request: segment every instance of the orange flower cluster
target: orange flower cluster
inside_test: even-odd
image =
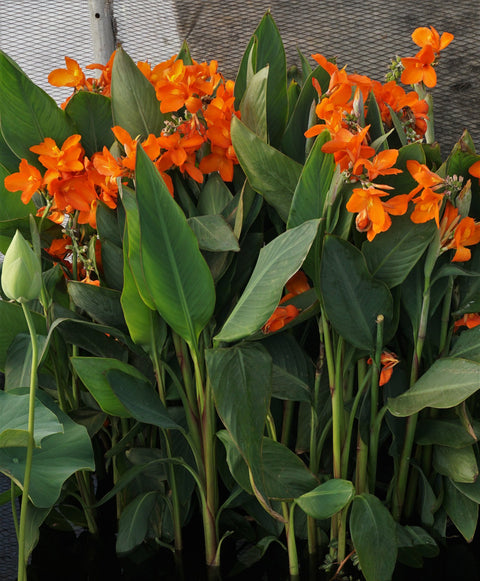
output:
[[[233,115],[241,116],[239,112],[234,110],[234,82],[225,80],[217,70],[217,61],[198,63],[193,61],[191,65],[187,65],[175,55],[168,60],[159,64],[152,68],[148,62],[139,62],[137,66],[154,87],[161,112],[175,114],[184,110],[184,118],[172,115],[172,120],[167,121],[165,129],[157,139],[162,152],[155,156],[157,165],[171,191],[173,187],[171,180],[164,172],[176,167],[196,181],[202,184],[204,175],[218,171],[224,181],[232,181],[234,165],[239,164],[231,143],[230,124]],[[102,73],[99,79],[87,78],[75,60],[65,57],[67,69],[58,69],[49,74],[49,81],[52,85],[73,87],[76,91],[81,90],[100,92],[105,95],[110,95],[111,74],[115,52],[106,65],[88,65],[88,69],[100,69]],[[206,143],[209,147],[209,152],[197,163],[198,150]],[[104,150],[103,155],[112,169],[116,165]],[[156,138],[152,135],[147,140],[151,146]],[[123,138],[116,137],[124,146],[128,140]]]
[[[59,224],[63,221],[65,214],[78,213],[77,220],[79,224],[88,224],[94,228],[96,227],[96,209],[99,199],[111,208],[115,208],[118,190],[115,181],[98,172],[93,161],[86,156],[83,148],[80,143],[81,136],[76,134],[66,139],[60,148],[53,139],[47,137],[41,144],[33,146],[29,150],[39,155],[38,160],[46,169],[44,175],[34,166],[22,159],[19,166],[19,171],[6,177],[4,183],[7,190],[13,192],[21,192],[21,199],[25,204],[29,202],[36,191],[42,192],[49,201],[48,208],[48,217]],[[37,215],[43,215],[45,209],[41,208]]]
[[[284,306],[278,306],[265,324],[262,329],[265,334],[277,331],[281,329],[297,317],[301,311],[293,304],[288,304]],[[280,300],[280,305],[311,288],[305,275],[302,271],[299,271],[289,279],[286,284],[287,294]]]
[[[412,34],[412,41],[420,47],[420,51],[413,57],[402,58],[401,61],[404,68],[401,77],[401,82],[407,84],[415,84],[423,82],[427,87],[432,88],[436,86],[437,79],[434,67],[438,59],[440,51],[447,47],[451,43],[454,38],[453,34],[444,32],[441,36],[434,27],[418,27]]]

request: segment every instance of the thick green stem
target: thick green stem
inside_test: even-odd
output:
[[[284,502],[282,505],[284,516],[286,520],[285,527],[287,541],[287,545],[289,564],[289,571],[291,579],[297,579],[299,575],[299,569],[298,556],[295,536],[294,523],[294,517],[295,503],[289,503]]]
[[[35,399],[37,386],[38,348],[38,344],[36,332],[31,314],[25,303],[22,303],[22,308],[28,327],[30,335],[32,351],[31,362],[30,387],[29,400],[28,425],[28,441],[26,453],[25,468],[20,516],[18,540],[19,547],[18,556],[18,581],[26,581],[26,563],[28,556],[25,551],[27,519],[28,501],[34,446]]]
[[[377,326],[376,347],[374,360],[373,364],[370,395],[371,406],[370,411],[370,431],[369,454],[369,489],[373,494],[375,490],[378,447],[378,438],[374,439],[373,434],[377,419],[379,392],[379,383],[382,351],[383,347],[383,332],[384,316],[379,314],[376,321]]]

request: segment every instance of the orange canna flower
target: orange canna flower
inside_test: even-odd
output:
[[[289,305],[277,307],[273,313],[265,324],[262,329],[265,334],[268,333],[274,332],[279,330],[298,316],[299,310],[294,305],[290,304]]]
[[[60,239],[54,239],[49,247],[44,250],[51,256],[61,262],[65,259],[67,255],[71,254],[72,250],[71,246],[72,242],[71,237],[65,236]]]
[[[410,217],[413,223],[424,223],[434,218],[438,228],[440,228],[439,215],[440,207],[442,203],[444,195],[435,193],[431,188],[425,188],[420,195],[413,199],[415,207]]]
[[[75,134],[66,139],[61,148],[59,148],[54,140],[48,137],[40,144],[35,146],[29,147],[31,151],[39,155],[39,162],[49,170],[56,172],[76,172],[81,171],[85,168],[82,162],[84,154],[83,147],[80,145],[81,135]]]
[[[15,192],[22,191],[21,199],[24,204],[28,204],[36,191],[42,188],[43,184],[43,178],[39,170],[35,167],[31,165],[24,159],[21,159],[19,166],[19,171],[8,176],[4,180],[4,184],[6,189],[11,192]]]
[[[428,45],[431,46],[435,54],[437,54],[451,43],[454,38],[453,34],[446,32],[442,33],[441,38],[437,30],[432,26],[428,27],[419,27],[412,33],[411,37],[414,43],[423,48]]]
[[[480,178],[480,160],[471,165],[469,169],[469,173],[475,177]]]
[[[431,88],[435,87],[437,79],[436,77],[436,73],[432,65],[435,59],[435,55],[431,45],[426,45],[413,57],[402,58],[401,61],[404,67],[401,77],[401,82],[405,84],[411,84],[411,85],[422,82],[428,87]]]
[[[57,69],[51,72],[48,77],[48,81],[51,85],[59,87],[65,86],[68,87],[72,87],[78,90],[83,88],[86,84],[86,78],[77,61],[66,56],[65,57],[66,69]]]
[[[380,175],[389,175],[402,173],[402,170],[391,167],[396,163],[399,152],[395,149],[390,149],[388,150],[384,150],[378,153],[371,161],[367,159],[363,158],[358,159],[354,165],[352,172],[355,175],[360,175],[365,169],[367,172],[369,181],[372,181]]]
[[[424,164],[422,164],[415,160],[408,160],[406,165],[408,170],[414,179],[419,185],[412,190],[408,195],[412,197],[423,189],[421,188],[429,188],[433,190],[437,189],[444,184],[445,180],[432,171]]]
[[[389,195],[382,189],[392,189],[388,186],[382,186],[378,185],[365,188],[355,188],[346,206],[348,212],[358,212],[356,219],[356,227],[358,231],[366,232],[368,241],[372,241],[378,233],[386,231],[391,225],[391,220],[390,215],[402,215],[407,211],[408,205],[408,197],[406,194],[395,196],[384,202],[380,198]]]
[[[455,321],[454,326],[454,331],[457,331],[460,327],[465,326],[469,329],[471,329],[479,325],[480,325],[480,313],[467,313],[462,316],[459,320]]]
[[[451,262],[462,262],[470,260],[471,256],[471,251],[465,246],[471,246],[480,243],[480,223],[474,221],[474,219],[470,217],[464,217],[458,224],[455,229],[453,239],[447,248],[453,248],[457,249]]]
[[[281,304],[304,292],[308,291],[311,288],[309,284],[306,276],[303,272],[299,270],[288,280],[286,284],[287,294],[281,299],[280,304]]]
[[[90,275],[92,273],[88,272],[87,271],[86,275],[80,282],[87,284],[89,284],[95,286],[100,286],[100,280],[96,279],[92,279]]]
[[[342,172],[354,166],[357,160],[361,158],[369,158],[375,154],[375,150],[371,147],[364,144],[370,126],[370,124],[357,133],[353,133],[346,129],[341,129],[334,135],[332,140],[325,143],[322,147],[322,151],[326,153],[334,153],[335,161],[339,166]]]
[[[384,351],[381,356],[381,360],[380,360],[382,367],[380,374],[379,382],[379,386],[385,385],[391,378],[393,371],[393,367],[399,363],[399,360],[395,354],[387,351]],[[367,363],[372,365],[373,361],[370,357],[367,362]]]

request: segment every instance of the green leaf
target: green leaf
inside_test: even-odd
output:
[[[32,346],[30,335],[24,334],[18,334],[10,345],[7,352],[7,358],[5,364],[5,390],[21,387],[29,387],[31,379]],[[37,339],[40,361],[43,356],[48,343],[46,335],[37,335]]]
[[[282,219],[286,222],[289,214],[292,198],[303,167],[298,163],[263,141],[252,131],[247,128],[237,117],[233,117],[231,125],[231,138],[239,163],[247,176],[251,186],[254,190],[263,196],[267,203],[274,207]]]
[[[327,317],[339,334],[354,346],[362,350],[374,351],[376,343],[376,323],[378,315],[384,315],[386,328],[393,318],[393,299],[388,289],[384,283],[376,279],[369,273],[362,254],[359,250],[345,240],[330,235],[325,238],[322,257],[320,277],[320,288]]]
[[[312,107],[318,97],[317,92],[312,83],[314,77],[318,82],[325,93],[329,84],[330,75],[319,65],[314,71],[309,74],[302,88],[301,92],[289,121],[282,139],[282,150],[289,156],[300,163],[304,162],[305,158],[306,138],[304,134],[307,129]]]
[[[362,244],[362,251],[370,273],[378,279],[382,280],[390,288],[402,283],[425,251],[431,241],[436,230],[435,222],[431,221],[424,224],[414,224],[410,219],[409,215],[392,217],[392,226],[385,232],[374,238],[371,242],[367,241]]]
[[[472,436],[465,428],[462,424],[459,419],[422,419],[417,426],[415,438],[417,443],[421,445],[433,445],[433,444],[455,448],[462,448],[470,445],[474,443]],[[480,422],[473,421],[473,426],[477,434],[480,434]]]
[[[317,232],[319,220],[311,220],[285,232],[261,249],[255,268],[245,290],[215,340],[231,342],[247,336],[260,328],[274,311],[279,302],[283,288],[289,278],[299,270],[308,252]]]
[[[175,332],[191,344],[196,344],[199,334],[212,316],[215,304],[215,292],[213,280],[208,267],[199,250],[197,241],[183,213],[171,196],[162,178],[141,147],[137,150],[136,173],[137,199],[139,212],[141,235],[141,250],[145,279],[156,307],[160,314]]]
[[[118,535],[116,541],[116,549],[117,553],[125,553],[130,551],[143,542],[147,536],[149,523],[156,504],[160,498],[159,492],[155,491],[150,491],[139,495],[123,509],[119,520],[118,531]]]
[[[397,535],[398,555],[398,560],[407,566],[421,568],[423,565],[423,558],[431,558],[439,555],[439,549],[433,538],[423,529],[417,526],[402,526],[397,523],[396,531]]]
[[[456,527],[468,543],[472,540],[476,530],[478,520],[479,508],[478,504],[474,502],[465,496],[451,483],[449,479],[444,479],[445,486],[444,487],[445,495],[444,493],[443,505],[448,515]]]
[[[209,215],[193,217],[188,219],[188,223],[195,235],[198,241],[199,247],[203,250],[214,252],[234,251],[238,252],[240,249],[238,241],[231,228],[222,216],[218,215]]]
[[[267,142],[268,135],[267,126],[266,98],[267,94],[267,84],[270,67],[266,66],[256,73],[249,81],[241,102],[240,107],[241,118],[244,124],[252,131],[263,141]]]
[[[200,191],[197,208],[199,215],[211,215],[220,214],[233,199],[232,194],[218,172],[214,172],[208,176],[208,178]]]
[[[444,409],[453,407],[461,403],[480,388],[479,380],[480,372],[480,363],[460,358],[444,358],[436,361],[411,388],[399,396],[388,400],[388,408],[393,415],[403,417],[409,416],[427,407]]]
[[[464,483],[452,480],[450,481],[463,495],[477,504],[480,504],[480,479],[476,478],[478,479],[474,482],[470,483]]]
[[[53,506],[58,499],[64,482],[75,472],[79,470],[94,470],[95,466],[90,438],[85,428],[77,424],[58,408],[54,402],[43,392],[39,392],[38,397],[57,417],[59,421],[63,426],[63,433],[56,433],[42,439],[42,448],[34,448],[33,455],[32,468],[29,497],[37,508],[47,508]],[[25,470],[26,448],[15,448],[0,449],[0,471],[14,480],[19,486],[23,486],[23,479]]]
[[[37,155],[29,150],[31,146],[39,144],[47,137],[54,139],[59,147],[74,131],[73,125],[64,112],[49,95],[31,81],[23,72],[17,64],[0,50],[0,123],[3,136],[10,149],[20,158],[25,158],[30,163],[37,165]]]
[[[354,546],[356,550],[362,571],[366,581],[390,581],[394,570],[397,556],[396,525],[391,515],[378,498],[370,494],[356,495],[353,500],[350,518],[350,530]]]
[[[318,136],[308,157],[297,184],[293,198],[288,219],[287,227],[290,228],[297,226],[310,219],[324,217],[324,210],[326,198],[331,184],[335,169],[335,163],[333,154],[326,154],[321,151],[322,146],[331,139],[328,132],[324,132]]]
[[[210,349],[205,352],[208,375],[211,383],[218,413],[223,423],[232,437],[250,469],[255,470],[261,460],[261,445],[270,401],[272,361],[269,355],[261,345],[256,343],[238,345],[228,349]]]
[[[29,395],[17,395],[0,391],[0,448],[27,447],[29,439],[28,429],[29,407]],[[35,408],[34,437],[36,447],[41,447],[43,439],[48,436],[57,433],[63,432],[63,427],[58,421],[57,416],[37,399],[35,399]]]
[[[450,356],[463,358],[480,363],[480,325],[472,329],[467,329],[463,330],[451,349]]]
[[[159,136],[164,126],[164,116],[160,110],[160,105],[153,86],[147,79],[126,52],[121,47],[117,49],[113,64],[111,88],[113,118],[115,125],[119,125],[129,133],[132,138],[139,136],[143,139],[147,138],[150,133]]]
[[[29,333],[28,328],[21,305],[1,300],[0,301],[0,319],[2,323],[0,326],[0,371],[4,372],[8,348],[18,333]],[[46,323],[44,317],[37,313],[31,312],[35,328],[38,334],[46,335]]]
[[[120,401],[135,419],[143,423],[154,425],[164,429],[182,429],[169,415],[167,409],[158,396],[150,382],[146,379],[120,369],[112,369],[106,372],[106,378],[113,391]]]
[[[111,129],[114,125],[112,115],[112,110],[110,98],[97,94],[86,91],[79,91],[72,96],[65,109],[66,114],[74,123],[78,133],[82,135],[81,142],[87,155],[90,159],[94,153],[103,151],[103,147],[110,148],[114,142],[115,138]]]
[[[318,520],[328,519],[342,509],[351,501],[355,494],[354,485],[349,481],[338,479],[331,479],[305,494],[296,499],[296,504],[308,515]]]
[[[68,292],[76,306],[87,312],[89,316],[97,322],[106,325],[110,325],[114,327],[125,327],[125,322],[120,302],[120,291],[74,281],[68,281]]]
[[[71,357],[71,362],[75,371],[78,375],[85,386],[90,392],[105,413],[125,418],[131,417],[131,413],[121,402],[115,394],[108,379],[108,373],[112,370],[118,370],[142,382],[148,381],[137,369],[130,365],[116,359],[96,357]]]
[[[262,478],[267,497],[273,500],[282,500],[291,501],[308,492],[318,486],[318,481],[296,454],[280,443],[264,436],[262,444]],[[227,450],[227,461],[232,474],[239,484],[248,492],[252,493],[247,467],[234,442],[228,432],[221,430],[217,434]]]
[[[458,482],[467,483],[475,482],[479,474],[476,458],[472,446],[461,448],[453,448],[445,446],[440,446],[436,445],[433,449],[434,450],[433,459],[433,465],[436,471],[441,474],[449,477],[453,480]]]

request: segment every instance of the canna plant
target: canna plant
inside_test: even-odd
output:
[[[222,549],[245,537],[253,549],[250,565],[278,542],[286,547],[290,576],[298,577],[304,553],[338,576],[344,573],[371,581],[391,579],[398,561],[414,567],[436,554],[452,525],[470,542],[478,521],[476,393],[479,387],[480,158],[467,131],[445,159],[435,143],[428,90],[436,84],[436,62],[454,35],[420,27],[411,36],[421,51],[392,64],[387,83],[348,73],[320,54],[313,55],[314,68],[302,54],[302,81],[290,81],[282,41],[271,15],[265,15],[247,46],[235,83],[219,74],[216,62],[196,63],[184,45],[178,55],[161,64],[134,63],[120,47],[95,78],[87,78],[75,61],[66,56],[66,68],[51,72],[50,83],[75,89],[60,108],[4,54],[0,54],[0,169],[2,173],[0,250],[6,251],[16,230],[32,240],[40,292],[18,307],[11,259],[7,252],[2,277],[0,364],[6,379],[0,429],[0,470],[12,479],[12,498],[23,493],[19,538],[22,574],[41,522],[81,524],[97,535],[102,505],[114,501],[118,526],[116,544],[118,554],[134,552],[140,545],[171,548],[178,557],[185,547],[184,532],[200,516],[206,565],[218,571]],[[15,419],[26,387],[43,424]],[[44,448],[57,470],[46,470]],[[14,467],[13,453],[28,459]],[[35,534],[25,541],[26,522]]]

